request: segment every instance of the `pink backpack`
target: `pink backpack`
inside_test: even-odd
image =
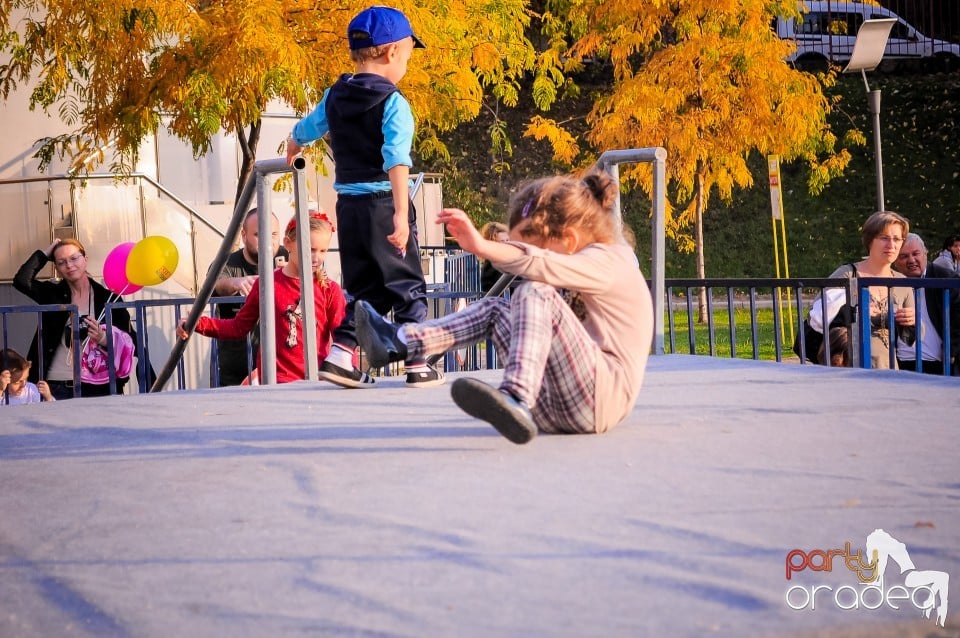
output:
[[[88,338],[84,343],[81,361],[81,382],[100,385],[109,383],[109,365],[107,348],[98,345]],[[129,377],[133,366],[134,345],[131,335],[113,326],[113,341],[115,374],[118,379]]]

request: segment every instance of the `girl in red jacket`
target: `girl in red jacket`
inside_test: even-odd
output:
[[[282,243],[289,253],[289,262],[274,271],[276,351],[277,382],[282,383],[305,379],[305,357],[303,348],[299,253],[296,246],[296,217],[287,224]],[[341,287],[326,276],[323,266],[334,228],[325,213],[310,213],[310,247],[314,289],[318,362],[323,362],[329,351],[333,329],[340,325],[344,317],[346,303]],[[260,309],[259,284],[257,280],[237,315],[231,319],[219,319],[203,316],[197,322],[196,333],[222,339],[244,339],[258,321]],[[189,336],[183,319],[177,329],[177,336],[185,341]],[[255,383],[259,377],[260,355],[258,351],[256,359],[256,367],[249,382]]]

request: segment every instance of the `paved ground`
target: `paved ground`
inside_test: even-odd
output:
[[[960,379],[674,355],[652,358],[640,401],[628,421],[604,436],[543,436],[520,448],[458,412],[446,387],[410,391],[391,378],[375,390],[347,391],[313,383],[65,401],[54,404],[0,408],[0,636],[805,636],[960,636],[960,439],[957,435]],[[828,571],[798,570],[785,580],[787,554],[801,563],[816,550],[862,548],[875,528],[902,541],[916,567],[903,574],[892,561],[885,570],[884,592],[932,571],[948,573],[953,604],[943,630],[903,600],[876,609],[840,610],[853,600],[874,603],[839,557]],[[804,599],[819,586],[814,610]],[[477,375],[494,382],[497,371]]]

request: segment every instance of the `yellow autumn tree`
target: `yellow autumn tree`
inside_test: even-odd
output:
[[[276,99],[303,114],[341,73],[352,71],[345,35],[348,22],[369,2],[277,0],[0,0],[0,93],[4,98],[21,83],[31,87],[31,106],[56,111],[72,132],[45,140],[38,154],[44,166],[55,156],[70,158],[76,170],[86,170],[110,158],[114,169],[123,172],[134,166],[143,140],[163,128],[189,143],[198,157],[209,150],[212,136],[220,130],[237,135],[243,156],[238,192],[255,162],[263,111]],[[442,154],[446,151],[436,134],[477,116],[485,98],[516,104],[519,78],[534,67],[535,53],[524,32],[529,20],[524,0],[485,0],[467,3],[398,1],[390,4],[404,11],[428,48],[417,53],[401,86],[419,121],[420,152]]]
[[[816,192],[849,163],[850,155],[838,146],[826,120],[832,106],[822,89],[833,80],[831,75],[817,77],[794,69],[784,61],[793,44],[777,38],[770,25],[775,15],[798,16],[796,0],[564,0],[546,3],[545,12],[553,12],[551,20],[566,23],[574,39],[565,54],[569,70],[586,58],[601,58],[612,63],[614,81],[610,91],[598,97],[589,116],[588,142],[594,150],[662,146],[668,151],[667,176],[669,184],[668,229],[682,249],[696,250],[697,277],[705,278],[703,216],[713,193],[729,201],[733,189],[752,185],[748,159],[752,153],[780,155],[785,161],[803,159],[811,168],[810,188]],[[583,149],[553,121],[536,117],[526,134],[552,142],[557,160],[573,161]],[[621,178],[641,185],[648,194],[652,185],[649,166],[622,167]],[[846,142],[863,143],[856,135]],[[693,225],[692,241],[686,230]],[[701,316],[705,313],[701,296]]]

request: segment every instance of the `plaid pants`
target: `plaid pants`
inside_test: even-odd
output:
[[[595,433],[595,385],[598,348],[568,305],[554,287],[537,282],[524,282],[514,290],[510,299],[484,298],[461,311],[418,324],[406,324],[403,328],[409,352],[408,358],[438,354],[472,345],[488,338],[492,339],[498,355],[505,362],[504,377],[500,386],[528,406],[539,430],[552,433]]]

